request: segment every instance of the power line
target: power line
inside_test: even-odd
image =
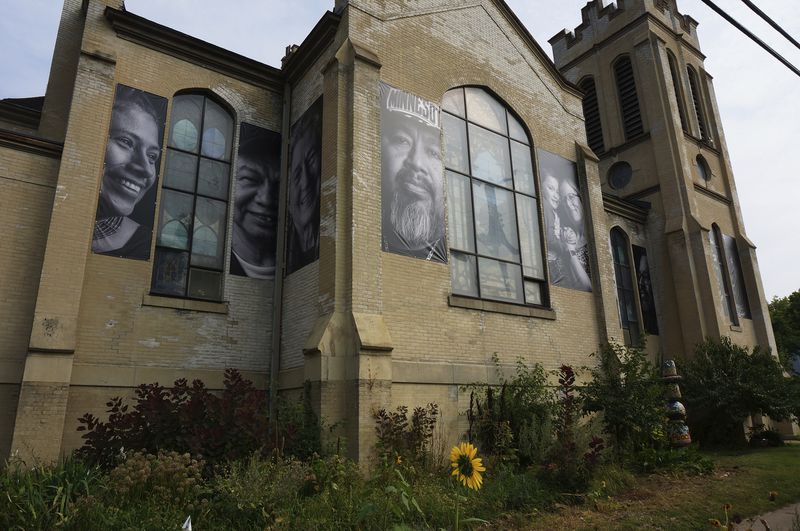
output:
[[[742,2],[780,33],[788,40],[793,44],[800,50],[800,42],[797,41],[776,22],[752,2],[749,0],[742,0]]]
[[[800,70],[792,64],[780,54],[772,48],[715,4],[710,0],[700,0],[722,17],[777,59],[799,77],[800,77]]]

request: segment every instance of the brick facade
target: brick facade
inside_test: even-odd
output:
[[[197,377],[218,389],[224,367],[237,367],[261,386],[296,392],[309,380],[313,404],[328,424],[338,423],[352,457],[368,457],[374,443],[374,412],[379,408],[437,402],[443,411],[445,432],[454,438],[464,431],[467,399],[461,385],[497,379],[497,370],[508,373],[519,359],[553,369],[562,364],[586,365],[600,342],[623,339],[608,235],[615,226],[625,231],[631,243],[649,251],[660,335],[649,339],[648,350],[654,360],[688,351],[704,336],[730,335],[741,344],[775,346],[753,248],[745,234],[710,79],[704,70],[693,21],[648,0],[625,0],[614,10],[590,1],[574,34],[553,37],[556,62],[554,66],[501,0],[480,0],[466,4],[449,0],[366,2],[337,2],[299,49],[291,51],[278,71],[121,11],[117,2],[67,0],[39,130],[14,143],[0,130],[0,190],[13,207],[0,212],[0,225],[15,243],[0,254],[0,263],[14,283],[0,286],[0,335],[0,452],[52,460],[80,445],[75,419],[89,410],[99,414],[110,395],[129,395],[139,383]],[[198,91],[224,104],[233,117],[236,138],[242,121],[281,133],[286,156],[290,127],[315,100],[323,98],[319,260],[286,275],[281,246],[275,281],[224,275],[222,302],[157,297],[150,293],[153,263],[92,254],[91,239],[115,88],[119,83],[168,99],[183,91]],[[548,307],[529,307],[452,296],[450,265],[381,252],[381,176],[380,81],[438,103],[447,90],[464,85],[487,87],[523,120],[534,146],[576,163],[589,232],[592,292],[550,286]],[[731,328],[722,313],[708,233],[713,223],[737,241],[752,317]],[[667,50],[700,73],[712,142],[682,132],[667,62]],[[611,64],[619,54],[631,55],[645,132],[635,143],[623,139]],[[572,85],[587,75],[595,76],[607,152],[594,154],[587,146],[580,92]],[[610,165],[622,159],[631,163],[634,177],[629,189],[613,190],[606,179]],[[287,162],[283,159],[280,230],[285,231]],[[713,179],[698,179],[695,158],[700,153],[708,163]],[[228,211],[227,242],[234,222]],[[691,88],[683,78],[683,98]]]

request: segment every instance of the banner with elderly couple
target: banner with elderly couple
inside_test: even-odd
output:
[[[547,244],[547,257],[551,284],[561,287],[590,292],[592,288],[590,263],[589,236],[586,225],[583,205],[577,175],[577,167],[575,163],[552,153],[539,149],[538,153],[541,179],[541,192]]]
[[[275,274],[278,208],[280,181],[280,166],[281,134],[246,123],[242,123],[240,129],[234,199],[232,245],[230,261],[230,274],[260,279],[273,279]]]
[[[143,260],[149,260],[153,228],[157,184],[164,133],[167,103],[165,98],[123,85],[117,85],[107,142],[92,243],[92,252],[125,258]]]
[[[288,193],[289,197],[288,214],[287,275],[319,259],[319,242],[320,220],[322,117],[323,101],[321,96],[305,112],[292,127],[290,133],[289,176]]]
[[[446,254],[444,200],[444,181],[441,148],[440,110],[438,105],[381,82],[380,87],[381,119],[382,244],[382,249],[389,252],[443,263],[447,261]]]

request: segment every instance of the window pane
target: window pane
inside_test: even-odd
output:
[[[520,258],[518,246],[514,201],[512,192],[482,182],[474,181],[473,189],[475,216],[475,225],[478,247],[478,253],[502,259],[519,262]]]
[[[155,261],[153,275],[153,282],[152,291],[160,294],[169,295],[184,296],[185,294],[188,265],[188,252],[172,251],[164,249],[156,249]]]
[[[507,134],[506,113],[502,105],[492,96],[482,89],[469,87],[465,89],[466,93],[466,97],[468,120],[484,126],[488,128],[506,135]]]
[[[451,252],[451,270],[452,292],[455,294],[478,297],[477,285],[476,260],[475,256],[466,255],[456,252]]]
[[[513,141],[511,143],[511,151],[513,167],[514,184],[515,190],[536,196],[531,153],[529,147]]]
[[[197,199],[194,231],[192,243],[192,256],[191,261],[192,265],[214,268],[221,270],[223,262],[223,248],[225,224],[226,205],[224,202],[198,197]]]
[[[158,245],[180,249],[187,250],[189,243],[189,235],[192,217],[193,199],[192,195],[164,189],[162,193],[158,236],[157,241]]]
[[[193,155],[187,154],[172,150],[167,150],[167,154],[164,185],[168,187],[182,190],[193,193],[195,189],[195,180],[197,169],[197,157]]]
[[[442,114],[442,121],[444,128],[445,162],[445,167],[465,173],[469,172],[467,149],[466,122],[446,114]]]
[[[540,279],[544,279],[544,271],[542,257],[539,219],[536,199],[521,195],[517,195],[518,218],[520,234],[520,243],[524,276]]]
[[[725,277],[725,272],[723,268],[723,263],[721,242],[717,235],[717,230],[713,228],[709,233],[709,237],[711,246],[713,265],[717,277],[718,293],[722,302],[725,315],[734,323],[738,321],[731,313],[731,295]]]
[[[206,159],[201,159],[197,193],[214,197],[220,199],[226,200],[228,196],[228,187],[229,165],[222,162],[213,161]]]
[[[233,122],[228,113],[217,104],[211,100],[207,99],[205,114],[203,125],[202,155],[209,157],[228,161],[230,158],[233,128]]]
[[[172,126],[171,132],[169,136],[169,146],[196,153],[198,150],[199,131],[203,106],[203,96],[197,95],[184,95],[180,96],[176,96],[173,100],[171,120]]]
[[[448,111],[461,117],[465,117],[465,107],[463,90],[462,87],[448,91],[443,97],[442,104],[442,110]]]
[[[484,258],[479,258],[479,264],[481,297],[523,303],[523,291],[521,273],[519,266]]]
[[[470,152],[472,167],[472,175],[478,178],[501,185],[508,188],[512,188],[512,183],[509,148],[509,142],[507,138],[470,124],[469,128],[470,142]]]
[[[509,127],[510,137],[527,145],[529,142],[527,135],[524,129],[520,123],[509,113],[507,115]]]
[[[738,317],[751,319],[751,313],[748,300],[742,271],[736,241],[733,237],[727,235],[723,235],[723,243],[732,287],[731,291],[733,296]]]
[[[542,305],[542,288],[540,283],[531,281],[525,281],[524,286],[526,303],[529,304]]]
[[[469,178],[447,171],[449,218],[449,235],[451,247],[475,253],[474,244],[472,201],[470,191]]]
[[[189,281],[188,296],[194,298],[214,300],[221,300],[222,296],[221,283],[222,276],[220,272],[215,272],[191,268],[189,276]]]

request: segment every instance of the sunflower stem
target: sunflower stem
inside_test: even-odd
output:
[[[459,526],[459,514],[460,502],[460,498],[457,494],[456,501],[455,522],[455,531],[459,531],[460,527]]]

